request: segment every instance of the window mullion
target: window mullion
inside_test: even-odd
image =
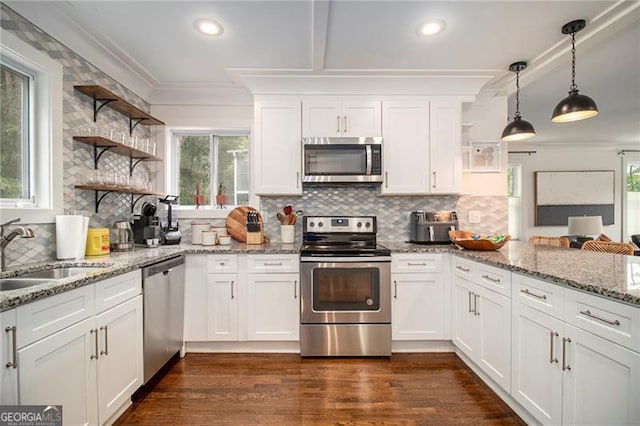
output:
[[[218,182],[217,175],[218,166],[217,162],[218,156],[218,136],[212,134],[210,137],[210,157],[209,161],[210,167],[210,205],[215,207],[215,196],[217,193]]]
[[[34,97],[34,90],[35,82],[33,76],[28,76],[26,80],[26,93],[23,94],[23,139],[22,143],[23,149],[23,156],[22,174],[23,182],[27,182],[23,186],[23,198],[28,199],[35,203],[35,192],[36,154],[36,138],[35,131],[36,125],[34,117],[35,106]]]

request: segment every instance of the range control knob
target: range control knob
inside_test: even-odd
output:
[[[370,222],[366,222],[365,225],[366,228],[370,228],[371,227],[371,223]]]
[[[315,225],[315,223],[311,221],[310,223],[309,221],[309,227],[314,227]]]
[[[362,227],[362,222],[357,222],[357,227],[360,228]]]
[[[323,222],[318,222],[318,227],[321,227],[319,228],[323,227]]]

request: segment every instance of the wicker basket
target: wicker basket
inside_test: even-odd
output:
[[[497,250],[504,246],[510,239],[509,234],[502,241],[495,243],[487,239],[472,239],[472,236],[476,234],[466,231],[449,231],[449,236],[453,243],[460,247],[468,250],[487,251]]]

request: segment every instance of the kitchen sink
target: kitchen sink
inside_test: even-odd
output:
[[[0,279],[0,291],[4,291],[15,290],[25,288],[39,284],[44,283],[51,281],[51,279],[45,278],[6,278],[4,279]]]
[[[44,279],[51,280],[60,279],[92,272],[99,268],[105,268],[105,265],[100,265],[98,266],[94,266],[86,267],[88,266],[76,267],[56,267],[39,271],[27,273],[16,277],[18,279]]]

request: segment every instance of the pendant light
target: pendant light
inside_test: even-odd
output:
[[[578,88],[575,82],[575,34],[585,27],[585,20],[580,19],[569,22],[562,27],[562,34],[571,34],[572,40],[572,79],[568,97],[560,101],[553,111],[552,118],[552,122],[568,122],[581,120],[593,117],[598,114],[598,110],[595,101],[588,96],[579,94]]]
[[[510,64],[509,71],[515,72],[516,76],[516,109],[513,121],[506,126],[502,134],[501,140],[506,142],[519,141],[531,138],[536,135],[534,128],[528,121],[522,120],[519,108],[519,93],[520,89],[519,82],[519,72],[527,68],[527,62],[521,61]]]

